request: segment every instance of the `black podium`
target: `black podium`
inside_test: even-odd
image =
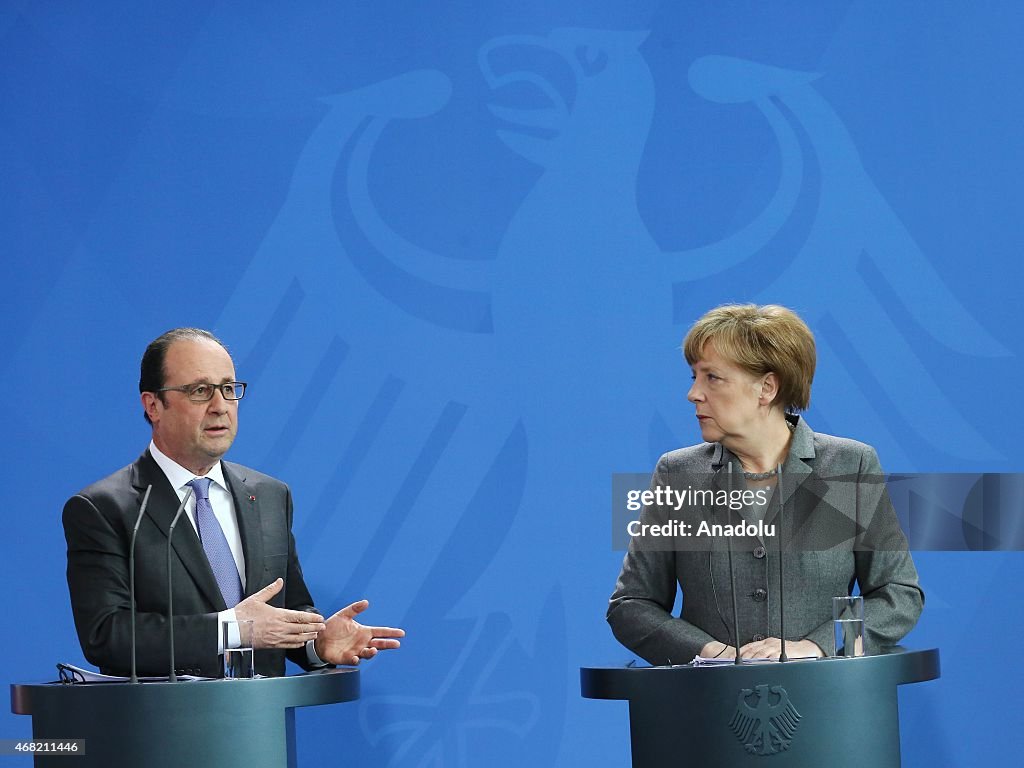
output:
[[[879,655],[848,659],[825,659],[721,666],[581,668],[581,690],[584,698],[628,700],[633,768],[661,768],[665,766],[802,768],[824,766],[831,768],[899,768],[900,752],[897,689],[899,685],[936,679],[940,674],[938,650],[909,651],[898,648]]]
[[[181,768],[185,766],[216,766],[220,768],[278,768],[295,765],[294,708],[350,701],[359,697],[359,672],[353,669],[329,669],[294,676],[248,680],[181,681],[174,683],[15,684],[11,686],[12,712],[31,715],[33,739],[86,739],[84,756],[35,756],[36,768],[75,766],[79,768]]]

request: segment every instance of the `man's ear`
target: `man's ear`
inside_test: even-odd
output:
[[[151,422],[156,422],[159,413],[158,408],[159,396],[151,392],[143,392],[140,396],[144,411],[149,418]]]

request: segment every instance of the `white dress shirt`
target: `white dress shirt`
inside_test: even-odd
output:
[[[239,528],[235,512],[233,499],[227,487],[219,460],[206,476],[212,480],[209,489],[209,498],[212,510],[225,535],[239,574],[244,595],[245,585],[245,567]],[[152,440],[148,446],[151,454],[177,494],[180,501],[190,489],[189,483],[198,476],[161,452]],[[218,655],[224,652],[224,642],[222,626],[226,621],[237,621],[233,605],[218,613]],[[194,493],[187,503],[185,512],[197,535],[199,534],[195,513],[196,503]],[[238,637],[231,637],[228,644],[235,648],[238,644]]]
[[[208,494],[212,510],[225,535],[239,574],[244,595],[246,585],[244,556],[234,502],[225,480],[221,463],[218,461],[205,476],[212,480]],[[150,453],[176,492],[180,502],[190,488],[188,484],[198,476],[161,452],[152,440],[149,446]],[[222,627],[225,622],[237,620],[233,605],[218,614],[218,654],[222,654],[225,646]],[[187,504],[185,512],[195,531],[199,534],[195,513],[195,497],[193,493]],[[314,666],[322,666],[326,664],[315,654],[313,641],[307,641],[306,648],[308,662]],[[228,640],[228,647],[238,647],[239,641],[236,629]]]

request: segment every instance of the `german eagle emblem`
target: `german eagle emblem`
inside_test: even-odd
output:
[[[736,710],[729,724],[730,728],[741,742],[748,753],[762,755],[776,754],[789,748],[801,717],[791,702],[785,689],[781,686],[771,686],[765,684],[742,690],[738,697]]]

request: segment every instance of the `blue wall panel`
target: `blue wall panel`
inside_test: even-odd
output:
[[[149,340],[173,325],[206,325],[226,339],[250,388],[232,458],[288,480],[297,497],[296,534],[310,586],[325,610],[368,596],[373,620],[407,627],[404,650],[366,664],[360,703],[300,713],[301,763],[413,765],[625,765],[629,747],[624,705],[579,699],[578,666],[627,660],[602,618],[622,556],[609,550],[610,473],[649,470],[660,452],[697,441],[679,343],[686,326],[709,307],[727,301],[782,302],[799,310],[818,336],[821,360],[808,419],[814,428],[875,444],[886,469],[906,471],[1019,471],[1022,232],[1019,204],[1023,11],[1014,3],[729,3],[429,2],[415,3],[181,3],[150,9],[127,3],[5,3],[0,9],[0,245],[5,279],[0,393],[7,520],[0,571],[8,588],[1,680],[45,679],[56,660],[81,660],[66,598],[60,506],[76,490],[135,458],[148,440],[135,390],[138,355]],[[1014,588],[1024,572],[1021,553],[919,553],[928,605],[908,644],[943,649],[943,680],[902,691],[906,762],[939,766],[1008,765],[1024,743],[1002,712],[1016,712],[1020,678],[1001,670],[999,645],[1024,633]],[[28,720],[6,714],[0,736],[28,736]]]

